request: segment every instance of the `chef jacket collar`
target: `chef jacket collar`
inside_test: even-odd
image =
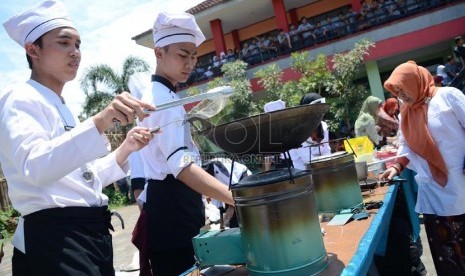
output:
[[[175,86],[173,86],[171,82],[167,79],[159,75],[152,75],[152,82],[157,82],[161,83],[167,87],[171,91],[176,92],[176,90]]]

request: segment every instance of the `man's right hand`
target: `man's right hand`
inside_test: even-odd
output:
[[[102,111],[96,114],[93,118],[93,120],[99,132],[102,133],[109,128],[112,127],[115,121],[119,122],[122,125],[132,124],[136,116],[141,121],[149,115],[143,109],[150,110],[155,110],[155,107],[149,104],[140,101],[135,98],[128,92],[123,92],[115,97],[111,103]]]

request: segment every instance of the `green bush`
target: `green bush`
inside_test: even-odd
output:
[[[10,238],[13,234],[16,229],[17,223],[18,225],[18,220],[21,215],[18,211],[12,208],[8,210],[4,211],[0,210],[0,234],[6,239]]]
[[[106,186],[103,190],[103,192],[109,199],[109,203],[108,201],[109,206],[121,206],[128,205],[130,202],[130,200],[128,196],[123,194],[118,191],[117,191],[111,186],[107,187]]]

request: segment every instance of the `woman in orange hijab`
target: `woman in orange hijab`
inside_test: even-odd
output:
[[[436,269],[438,275],[465,275],[465,176],[464,169],[465,147],[465,97],[460,90],[452,87],[435,87],[433,78],[426,68],[419,66],[414,61],[408,61],[395,68],[388,80],[384,83],[384,87],[399,98],[401,102],[400,117],[399,144],[398,154],[408,153],[408,158],[399,158],[398,163],[384,172],[382,178],[392,179],[395,175],[399,174],[406,165],[416,173],[415,179],[418,185],[418,193],[415,211],[423,214],[424,221],[429,244]]]
[[[377,114],[377,124],[379,127],[379,133],[383,136],[383,140],[385,143],[386,137],[390,137],[396,134],[398,130],[399,126],[399,122],[397,116],[399,109],[398,102],[396,98],[389,98],[382,104],[381,108]]]

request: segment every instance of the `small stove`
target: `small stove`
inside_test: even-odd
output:
[[[318,274],[328,266],[328,259],[322,238],[318,215],[318,209],[315,200],[314,176],[315,168],[308,170],[299,170],[289,167],[288,168],[253,174],[230,186],[232,191],[239,223],[239,228],[206,231],[193,238],[194,250],[201,267],[224,265],[246,264],[249,275],[297,276]],[[294,107],[261,114],[216,126],[202,121],[203,130],[198,133],[205,136],[231,156],[233,160],[240,155],[281,153],[300,146],[316,128],[329,108],[329,104],[315,104]]]

